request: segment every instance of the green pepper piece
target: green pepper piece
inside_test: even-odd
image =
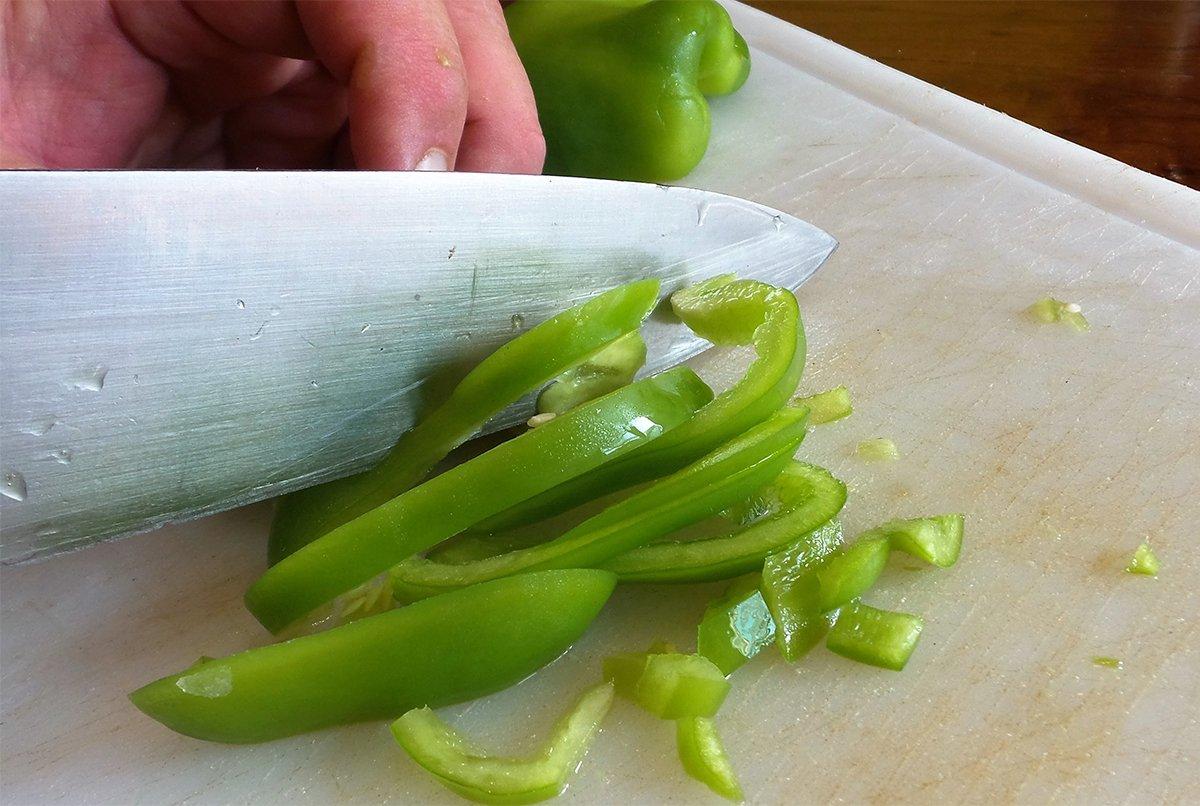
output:
[[[1142,543],[1136,550],[1129,564],[1125,569],[1127,573],[1156,577],[1160,569],[1160,561],[1148,543]]]
[[[964,521],[964,516],[960,514],[943,515],[891,521],[862,534],[860,540],[883,536],[891,541],[891,547],[938,567],[945,568],[953,566],[957,560],[961,551]]]
[[[808,396],[796,398],[793,403],[810,407],[810,423],[814,425],[824,424],[849,416],[853,411],[848,390],[845,386],[839,386],[823,392]]]
[[[635,653],[607,658],[604,662],[605,679],[613,683],[617,694],[633,701],[646,710],[662,719],[679,719],[689,717],[711,717],[718,711],[728,693],[730,686],[721,670],[708,659],[700,656],[676,653]]]
[[[796,298],[791,291],[750,280],[737,280],[726,274],[674,293],[670,298],[674,311],[696,334],[722,346],[753,344],[756,356],[741,379],[653,447],[562,484],[480,525],[480,530],[494,532],[546,518],[603,495],[672,473],[728,442],[783,407],[796,390],[805,362],[805,339]]]
[[[562,567],[593,567],[630,548],[668,534],[715,513],[776,477],[805,435],[805,409],[786,409],[690,466],[609,507],[554,540],[469,563],[445,564],[415,558],[396,567],[392,573],[396,598],[407,600],[525,570]]]
[[[516,503],[637,448],[688,418],[710,391],[694,373],[682,366],[640,381],[562,415],[546,425],[527,432],[453,468],[323,536],[271,567],[249,588],[245,598],[248,609],[272,632],[277,632],[337,597],[407,558]]]
[[[584,362],[560,375],[543,390],[537,399],[537,412],[560,414],[584,402],[597,398],[631,382],[639,369],[644,365],[647,353],[645,342],[636,330],[616,340]]]
[[[234,743],[260,742],[340,724],[395,717],[414,707],[448,705],[509,687],[562,654],[589,626],[610,596],[616,578],[604,571],[563,570],[519,575],[476,586],[360,620],[323,632],[209,661],[147,685],[129,696],[139,709],[175,731],[201,739]]]
[[[744,798],[739,782],[712,719],[701,717],[678,719],[676,731],[678,753],[684,769],[690,776],[704,784],[717,794],[733,802],[742,802]]]
[[[576,2],[523,0],[505,9],[509,31],[532,85],[547,146],[545,173],[643,181],[667,181],[683,177],[698,164],[706,149],[711,125],[706,95],[725,95],[741,87],[749,73],[749,52],[744,40],[734,29],[727,12],[713,0],[690,0],[686,2]]]
[[[915,615],[877,609],[861,603],[856,603],[844,608],[830,631],[827,640],[828,649],[840,655],[863,663],[897,671],[903,670],[917,643],[923,628],[923,620]]]
[[[549,740],[537,754],[529,758],[509,758],[490,756],[478,750],[427,707],[410,711],[392,723],[391,730],[396,741],[418,764],[433,775],[438,782],[467,799],[490,804],[529,804],[555,797],[566,788],[568,776],[578,768],[611,705],[613,694],[612,685],[602,684],[588,690],[558,724]]]
[[[761,575],[755,574],[733,582],[723,595],[708,604],[697,631],[697,653],[713,662],[727,677],[775,640],[775,624],[760,591]]]
[[[776,626],[775,639],[785,660],[792,662],[799,658],[815,645],[827,631],[827,622],[821,615],[820,584],[811,567],[834,551],[841,542],[842,537],[840,524],[835,521],[830,527],[819,529],[799,539],[784,549],[768,556],[764,562],[762,574],[762,593]]]
[[[864,539],[860,536],[853,544],[834,551],[812,567],[812,572],[816,575],[820,593],[818,607],[822,614],[836,609],[859,597],[873,586],[885,567],[890,550],[888,538],[878,537]]]
[[[618,287],[549,319],[503,345],[472,370],[453,391],[447,400],[402,437],[389,455],[369,471],[289,494],[280,501],[269,540],[269,560],[272,565],[311,541],[411,488],[454,448],[473,435],[485,422],[513,401],[588,358],[636,328],[656,304],[659,285],[658,280],[644,280]]]
[[[1077,331],[1086,331],[1090,329],[1090,324],[1082,313],[1079,305],[1074,303],[1067,303],[1053,298],[1047,297],[1036,302],[1027,309],[1027,313],[1036,321],[1047,324],[1063,322],[1067,324]]]
[[[707,581],[731,577],[761,568],[765,557],[803,535],[819,528],[837,515],[846,500],[846,486],[821,467],[791,461],[770,485],[759,492],[758,497],[770,501],[770,512],[747,526],[739,526],[727,534],[711,538],[688,541],[662,542],[639,546],[608,561],[601,566],[616,573],[623,582],[645,582],[662,583]]]
[[[856,452],[859,457],[869,461],[894,461],[900,457],[898,448],[893,440],[886,438],[873,438],[859,442],[856,448]]]

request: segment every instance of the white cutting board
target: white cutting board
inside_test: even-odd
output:
[[[1200,195],[1061,141],[900,74],[758,12],[736,6],[735,20],[755,50],[753,75],[741,93],[716,103],[710,155],[687,183],[752,198],[815,222],[841,239],[841,249],[800,295],[811,341],[807,392],[845,382],[856,399],[851,419],[817,429],[800,454],[829,466],[852,486],[844,518],[851,534],[891,516],[967,512],[966,546],[956,569],[914,573],[895,560],[869,600],[924,615],[927,630],[907,670],[899,674],[860,666],[818,649],[794,667],[764,656],[738,673],[719,724],[751,802],[1179,802],[1200,800],[1200,531]],[[269,505],[258,505],[3,573],[1,798],[6,802],[455,802],[395,748],[383,723],[358,726],[252,747],[225,747],[178,737],[136,712],[125,692],[194,661],[263,642],[266,636],[241,607],[241,593],[263,568]],[[574,693],[597,676],[600,657],[666,637],[686,645],[705,600],[720,587],[623,589],[580,645],[556,664],[512,690],[445,713],[501,751],[531,747]],[[662,803],[717,802],[677,768],[671,728],[619,703],[563,801]],[[1046,294],[1079,302],[1094,325],[1090,333],[1031,324],[1020,311]],[[1135,578],[1121,571],[1133,549],[1149,536],[1164,564],[1161,579]],[[893,464],[867,464],[851,456],[858,439],[893,437],[903,456]],[[706,355],[695,366],[719,385],[737,377],[742,359]],[[1121,670],[1092,665],[1097,654],[1122,658]]]

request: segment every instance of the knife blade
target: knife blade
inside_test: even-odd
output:
[[[804,221],[745,200],[688,188],[569,178],[462,174],[335,172],[78,172],[0,171],[0,349],[4,364],[0,406],[0,561],[19,562],[259,500],[360,470],[386,450],[448,383],[504,341],[571,305],[621,283],[651,275],[662,279],[664,293],[726,271],[795,288],[812,274],[837,245],[831,236]],[[646,325],[649,373],[681,361],[708,345],[656,313]],[[489,432],[519,422],[531,413],[532,395],[486,425]]]

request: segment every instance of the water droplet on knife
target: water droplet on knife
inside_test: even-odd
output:
[[[255,341],[259,339],[262,335],[268,323],[269,322],[264,321],[250,338],[249,341]]]
[[[36,421],[21,429],[20,432],[26,434],[34,436],[45,436],[58,422],[57,417],[49,416]]]
[[[0,494],[11,499],[19,502],[25,500],[27,496],[27,485],[25,479],[21,473],[11,470],[6,470],[3,475],[2,485],[0,483]]]
[[[47,458],[51,459],[60,464],[65,465],[69,465],[73,458],[73,452],[69,449],[63,448],[52,451],[47,454]]]
[[[272,317],[277,317],[281,314],[281,310],[277,307],[272,307],[269,311],[269,315]]]
[[[772,216],[772,219],[775,231],[778,232],[782,230],[783,226],[783,220],[781,215],[776,214]]]
[[[238,310],[244,310],[246,306],[244,300],[238,298],[235,303]]]
[[[309,386],[314,389],[320,388],[319,387],[319,383],[315,380],[313,380],[309,382]]]
[[[512,330],[517,330],[523,327],[525,320],[523,314],[518,313],[512,315],[510,319]]]
[[[360,329],[360,334],[362,334],[368,331],[371,326],[369,323],[368,324],[364,324]]]
[[[77,389],[89,391],[98,391],[102,390],[109,367],[102,365],[96,365],[92,369],[83,371],[72,382],[72,386]]]
[[[708,202],[702,202],[697,209],[697,226],[703,226],[708,214],[710,206]]]

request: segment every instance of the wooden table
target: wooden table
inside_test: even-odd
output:
[[[1127,163],[1194,188],[1200,188],[1200,2],[1086,2],[1030,1],[965,2],[961,0],[890,2],[847,0],[836,2],[749,0],[752,5],[900,70]]]

